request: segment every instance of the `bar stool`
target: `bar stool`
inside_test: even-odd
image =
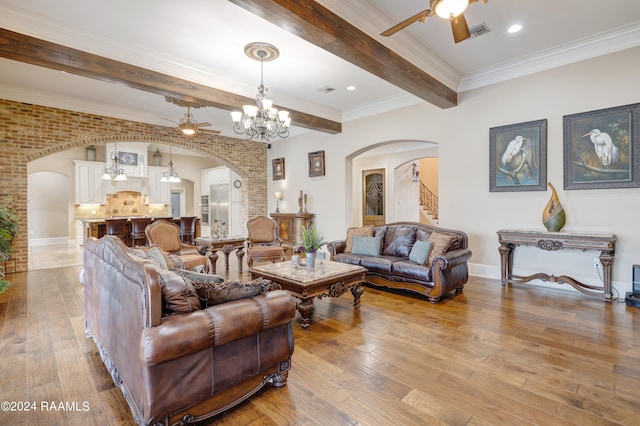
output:
[[[106,235],[113,235],[119,237],[126,245],[125,237],[125,233],[126,225],[128,218],[109,218],[105,219],[106,225]]]
[[[151,218],[145,217],[139,217],[135,218],[131,218],[131,232],[130,236],[131,246],[135,248],[137,241],[142,241],[141,245],[146,246],[147,242],[145,230],[151,221]]]
[[[192,216],[190,217],[180,217],[180,238],[183,243],[193,245],[196,232],[196,222],[197,216]]]

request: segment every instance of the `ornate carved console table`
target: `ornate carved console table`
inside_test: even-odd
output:
[[[545,281],[556,282],[560,284],[566,283],[583,293],[593,295],[604,293],[605,302],[611,302],[613,297],[612,288],[612,267],[615,251],[616,236],[612,234],[590,234],[555,232],[548,232],[524,230],[501,230],[497,232],[500,244],[499,249],[501,264],[501,282],[504,287],[510,283],[520,283],[538,279]],[[599,259],[602,266],[602,272],[603,286],[594,286],[582,283],[577,280],[565,275],[558,276],[539,273],[528,276],[519,276],[512,273],[515,247],[520,246],[534,246],[543,250],[552,251],[567,249],[576,249],[584,251],[591,250],[600,251]]]

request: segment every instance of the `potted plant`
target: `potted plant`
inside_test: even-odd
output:
[[[12,198],[10,196],[7,205],[0,206],[0,262],[4,262],[10,258],[10,254],[12,250],[12,241],[17,229],[18,217],[10,206]],[[4,278],[5,276],[0,264],[0,294],[4,292],[10,284],[10,282]]]
[[[315,255],[318,250],[326,243],[315,226],[314,225],[310,225],[302,228],[302,246],[298,248],[298,252],[306,253],[306,262],[308,268],[313,268],[315,264]]]

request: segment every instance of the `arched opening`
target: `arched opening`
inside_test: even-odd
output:
[[[399,221],[424,221],[421,215],[420,198],[420,182],[413,182],[413,162],[417,163],[420,169],[422,159],[432,158],[437,162],[438,152],[438,144],[428,141],[406,140],[393,140],[370,145],[347,156],[345,160],[346,181],[345,190],[346,222],[352,226],[362,226],[364,222],[364,213],[363,194],[366,189],[363,176],[367,170],[384,170],[384,201],[385,221],[389,223]],[[433,162],[429,166],[423,165],[424,173],[428,175],[427,167],[433,168]],[[435,171],[435,180],[437,183],[437,165]]]

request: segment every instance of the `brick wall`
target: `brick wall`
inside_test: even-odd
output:
[[[182,135],[174,128],[154,125],[4,100],[0,100],[0,194],[0,204],[5,204],[9,196],[13,195],[13,204],[20,219],[19,230],[14,240],[15,272],[27,271],[28,264],[27,183],[27,162],[72,148],[90,145],[100,145],[107,142],[134,141],[171,144],[209,156],[222,162],[243,177],[243,224],[251,217],[267,214],[267,183],[266,144],[216,135],[200,134],[187,137]],[[13,272],[13,261],[6,272]]]

